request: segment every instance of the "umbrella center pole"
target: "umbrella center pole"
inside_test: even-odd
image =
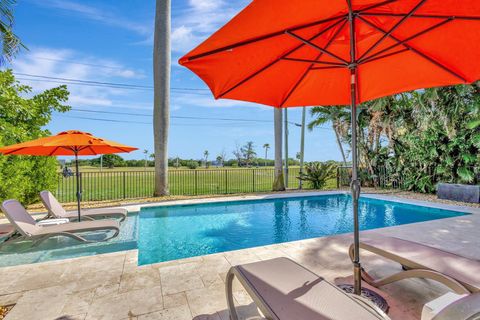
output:
[[[361,269],[359,249],[359,228],[358,205],[358,201],[361,189],[361,185],[358,176],[358,163],[357,140],[357,80],[358,62],[356,56],[356,44],[355,21],[356,16],[352,9],[351,1],[348,1],[349,5],[349,13],[348,18],[350,29],[350,58],[351,58],[349,66],[351,77],[350,85],[351,93],[351,124],[352,146],[352,177],[351,186],[354,227],[354,252],[353,267],[354,283],[353,290],[354,294],[360,295],[362,291],[361,286]]]
[[[82,195],[81,190],[81,185],[80,178],[81,180],[81,175],[79,171],[78,156],[78,152],[79,151],[75,150],[75,154],[76,172],[76,183],[77,193],[76,191],[77,202],[78,220],[80,223],[81,219],[81,208],[80,210],[81,204],[81,199]]]

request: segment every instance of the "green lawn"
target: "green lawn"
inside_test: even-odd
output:
[[[199,195],[220,194],[262,192],[271,190],[274,173],[274,168],[217,168],[192,170],[188,169],[174,169],[169,171],[170,194],[175,195]],[[125,168],[105,169],[101,172],[97,170],[90,170],[82,168],[82,180],[83,200],[88,201],[113,200],[132,198],[152,197],[154,189],[154,176],[153,167],[146,171],[142,168]],[[62,203],[75,201],[76,177],[65,178],[60,175],[56,195]],[[298,188],[298,179],[299,167],[291,167],[289,171],[289,188]],[[327,188],[335,188],[337,180],[333,179],[328,183]],[[308,188],[308,184],[304,187]]]

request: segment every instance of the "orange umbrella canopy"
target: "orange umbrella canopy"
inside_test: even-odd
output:
[[[356,102],[358,103],[401,92],[422,88],[474,82],[480,78],[479,44],[480,40],[480,0],[304,0],[300,1],[282,0],[255,0],[233,19],[199,46],[179,60],[180,64],[190,69],[206,82],[216,97],[254,102],[279,107],[314,105],[346,105],[351,103],[350,80],[353,60],[356,68],[357,91]],[[352,35],[349,20],[350,10],[354,21]],[[353,57],[350,42],[353,36],[355,44]]]
[[[93,155],[129,152],[139,149],[137,148],[124,145],[111,141],[95,137],[89,133],[75,130],[62,132],[53,136],[41,138],[34,140],[18,144],[0,148],[0,153],[7,155],[13,154],[20,155],[58,156],[81,155]]]

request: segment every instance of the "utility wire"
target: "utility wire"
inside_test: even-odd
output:
[[[16,79],[19,80],[31,81],[42,82],[54,83],[59,84],[78,85],[91,87],[106,88],[110,88],[124,90],[139,90],[143,91],[145,90],[150,91],[154,89],[140,88],[134,88],[118,86],[106,85],[93,84],[83,83],[70,82],[54,80],[42,79],[33,79],[17,77]],[[172,91],[177,91],[188,95],[211,96],[211,94],[201,92],[191,91],[192,88],[172,88],[171,87]]]
[[[240,118],[224,118],[206,117],[184,116],[171,116],[172,119],[202,120],[225,121],[247,122],[264,123],[274,123],[270,120],[260,120]],[[75,108],[70,111],[75,111],[91,113],[122,115],[134,116],[147,117],[151,118],[153,115],[144,114],[121,112],[115,112],[107,111],[93,110],[79,109]],[[123,120],[111,119],[99,118],[95,118],[79,116],[72,116],[68,115],[60,114],[60,116],[67,117],[83,119],[88,120],[93,120],[111,122],[129,123],[148,124],[152,124],[149,122],[129,121]],[[315,128],[317,129],[330,131],[332,129],[321,127]],[[295,125],[295,122],[289,121],[289,124]],[[213,125],[219,125],[217,124],[210,124]]]
[[[206,120],[229,121],[253,122],[269,123],[273,123],[273,121],[267,120],[246,119],[244,118],[222,118],[206,117],[184,116],[171,116],[171,118],[180,119]],[[76,111],[80,112],[93,113],[110,114],[119,115],[124,115],[144,117],[152,117],[152,114],[141,114],[137,113],[119,112],[108,111],[94,110],[90,110],[78,108],[74,108],[70,111]]]
[[[80,84],[89,84],[107,86],[123,87],[128,88],[146,89],[153,90],[153,86],[136,85],[130,84],[121,83],[105,82],[88,80],[56,77],[47,76],[30,74],[24,73],[20,73],[14,72],[15,75],[24,76],[43,79],[52,80],[68,81],[71,84],[77,83]],[[171,90],[194,91],[209,91],[209,89],[199,88],[190,88],[172,87]],[[22,78],[28,80],[35,80],[33,79],[28,79]]]
[[[95,121],[109,122],[118,123],[142,124],[148,125],[152,125],[152,122],[129,121],[125,120],[110,119],[100,118],[84,117],[80,116],[60,115],[58,116],[69,118],[88,120]],[[217,124],[205,123],[171,123],[172,126],[186,126],[190,127],[207,126],[211,127],[214,126],[221,126]],[[236,123],[232,124],[226,124],[222,126],[232,127],[232,125],[238,126],[242,125],[244,126],[247,124],[243,123]]]

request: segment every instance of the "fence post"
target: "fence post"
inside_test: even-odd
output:
[[[340,187],[340,167],[337,167],[337,178],[336,176],[337,189],[341,188]]]
[[[225,194],[228,194],[228,171],[229,170],[225,169]]]
[[[126,173],[127,172],[123,171],[123,199],[126,199]]]
[[[252,191],[255,192],[255,169],[252,169]]]
[[[195,169],[194,168],[195,172],[194,181],[195,195],[198,195],[197,184],[197,175],[198,171]]]

